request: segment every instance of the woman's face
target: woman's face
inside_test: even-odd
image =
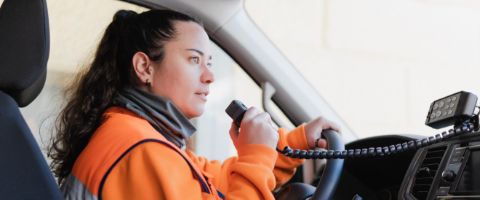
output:
[[[153,71],[153,79],[151,85],[151,91],[158,95],[169,98],[185,115],[188,119],[200,116],[203,112],[209,91],[209,86],[214,80],[214,75],[210,70],[211,60],[212,58],[209,43],[209,39],[207,34],[201,26],[194,22],[180,22],[175,22],[175,26],[177,34],[175,38],[164,45],[164,59],[158,63],[154,63]]]

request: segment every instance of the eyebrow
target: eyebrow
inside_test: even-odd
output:
[[[196,52],[202,56],[204,56],[204,53],[201,51],[200,50],[191,48],[192,49],[187,49],[185,50],[192,51]],[[212,56],[209,56],[209,60],[213,59],[212,58]]]

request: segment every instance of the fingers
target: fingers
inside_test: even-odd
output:
[[[330,129],[334,130],[338,133],[341,132],[340,129],[340,127],[334,123],[329,121],[326,125],[327,128],[324,129]]]
[[[261,111],[258,108],[250,107],[245,114],[241,124],[240,133],[238,134],[237,141],[239,145],[246,144],[263,144],[268,146],[274,149],[277,145],[278,139],[278,135],[275,128],[271,125],[272,121],[269,114]]]
[[[275,131],[277,131],[277,127],[276,126],[273,122],[270,115],[268,113],[264,112],[259,114],[258,114],[253,120],[259,123],[264,123],[268,124],[271,129]]]
[[[243,122],[249,121],[253,119],[262,112],[258,109],[254,107],[250,107],[245,113],[240,126],[243,126],[241,125],[245,123]]]
[[[275,130],[277,129],[276,126],[268,113],[262,111],[255,107],[250,107],[246,112],[242,121],[242,125],[244,121],[248,121],[252,120],[255,123],[262,123],[266,122],[267,123]]]
[[[321,117],[319,117],[315,119],[306,124],[305,129],[308,147],[311,149],[316,148],[325,148],[327,145],[326,140],[320,138],[323,130],[328,130],[330,129],[333,130],[337,132],[341,132],[338,126],[334,123]]]
[[[232,122],[231,125],[229,132],[232,142],[237,149],[237,140],[239,131],[237,126],[236,126],[234,122]]]
[[[318,125],[317,126],[321,127],[322,130],[329,129],[335,130],[336,132],[340,132],[340,129],[338,125],[333,122],[332,122],[321,117],[314,119],[314,123]]]
[[[271,119],[269,114],[265,112],[261,113],[254,117],[253,120],[264,122],[269,124],[271,123]]]
[[[321,148],[325,149],[327,146],[327,141],[324,139],[320,139],[316,140],[316,146],[314,147]]]
[[[235,123],[232,121],[231,126],[229,130],[230,135],[232,138],[232,139],[237,137],[239,132],[239,130]]]

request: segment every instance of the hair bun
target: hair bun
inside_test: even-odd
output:
[[[129,10],[120,10],[116,12],[114,16],[114,21],[117,20],[121,20],[130,19],[138,15],[136,12]]]

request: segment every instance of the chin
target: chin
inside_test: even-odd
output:
[[[202,106],[201,108],[197,108],[190,110],[191,111],[187,113],[186,116],[186,117],[190,119],[198,117],[202,115],[204,111],[204,107]]]

